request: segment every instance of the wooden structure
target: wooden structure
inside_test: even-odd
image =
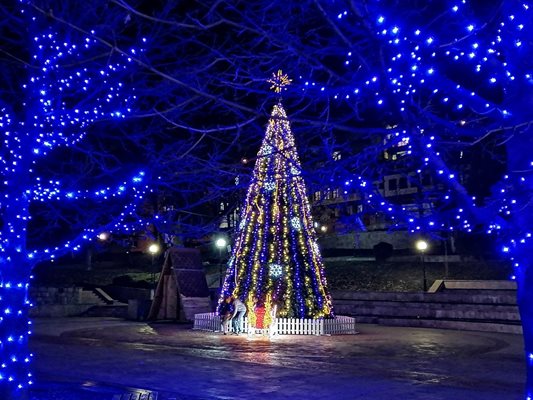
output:
[[[169,248],[167,252],[147,320],[170,319],[183,321],[194,320],[195,314],[209,312],[210,308],[209,290],[198,249],[180,248]]]

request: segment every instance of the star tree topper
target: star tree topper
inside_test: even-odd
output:
[[[273,85],[269,88],[273,90],[277,93],[281,93],[282,90],[286,90],[286,86],[288,86],[292,81],[293,80],[289,79],[287,74],[283,74],[282,70],[281,69],[276,72],[272,74],[272,78],[267,80],[267,82],[271,83]]]

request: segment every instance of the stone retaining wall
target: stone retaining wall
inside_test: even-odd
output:
[[[126,317],[127,305],[115,304],[107,305],[92,291],[88,290],[84,290],[80,287],[30,287],[29,296],[33,305],[29,311],[30,317],[65,317],[85,315],[90,316],[115,316]]]
[[[35,305],[49,305],[53,304],[60,305],[64,305],[81,304],[82,296],[82,288],[78,287],[31,287],[28,294]]]

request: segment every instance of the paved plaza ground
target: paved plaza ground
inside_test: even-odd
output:
[[[161,400],[295,399],[321,400],[326,399],[487,400],[522,400],[525,378],[525,366],[521,335],[395,327],[359,324],[359,335],[331,336],[283,336],[272,338],[237,336],[193,331],[190,325],[134,322],[107,318],[36,319],[30,345],[35,356],[33,367],[37,382],[32,399],[128,400],[132,399]]]

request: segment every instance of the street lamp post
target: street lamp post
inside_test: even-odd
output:
[[[226,239],[221,237],[216,240],[215,245],[218,249],[219,253],[219,287],[221,290],[222,286],[222,280],[223,282],[222,274],[223,270],[222,265],[222,253],[223,249],[225,249],[227,245],[227,243]]]
[[[160,247],[158,243],[153,243],[148,247],[148,251],[151,255],[151,277],[152,289],[154,289],[155,285],[155,255],[160,252]]]
[[[93,256],[95,252],[95,246],[94,242],[90,242],[87,249],[86,256],[86,270],[88,271],[92,270],[93,264]],[[110,238],[111,237],[109,232],[102,232],[97,235],[97,239],[101,244],[105,244]]]
[[[420,252],[420,256],[423,275],[423,289],[425,293],[427,290],[427,283],[426,268],[425,264],[424,255],[427,250],[429,246],[427,241],[423,240],[418,240],[415,245],[417,250]]]

